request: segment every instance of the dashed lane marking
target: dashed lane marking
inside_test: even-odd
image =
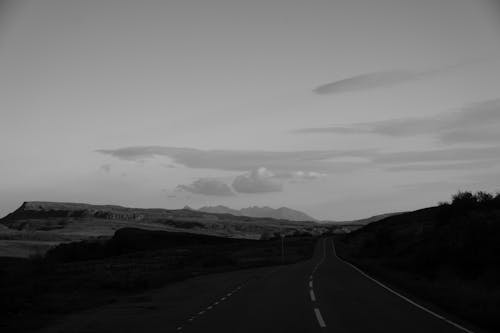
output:
[[[316,271],[319,267],[324,261],[326,256],[326,239],[324,239],[323,244],[323,256],[320,261],[315,266],[309,278],[310,297],[312,302],[316,302],[316,297],[313,288],[313,276]],[[322,329],[323,328],[327,326],[326,325],[320,312],[319,308],[314,308],[314,312],[315,312],[318,323]]]
[[[232,291],[227,293],[227,294],[216,301],[212,304],[208,306],[207,306],[205,310],[202,310],[195,315],[193,315],[186,320],[185,323],[189,322],[193,322],[197,317],[202,315],[216,307],[220,302],[224,301],[228,298],[233,295],[244,287],[246,283],[244,283],[236,287]],[[183,326],[180,326],[176,328],[179,331],[183,330]]]
[[[314,312],[315,312],[318,323],[322,328],[326,327],[326,325],[321,314],[320,310],[318,308],[314,308]]]
[[[313,290],[311,288],[310,290],[310,296],[312,301],[315,302],[316,300],[316,298]]]

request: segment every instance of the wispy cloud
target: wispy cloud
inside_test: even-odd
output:
[[[494,99],[465,106],[461,110],[428,117],[392,119],[381,121],[371,122],[355,123],[341,126],[337,126],[310,128],[305,128],[292,131],[296,133],[310,134],[317,133],[346,134],[373,134],[394,137],[406,137],[420,135],[429,135],[433,136],[443,143],[452,144],[467,142],[486,143],[500,143],[500,135],[500,99]]]
[[[327,95],[338,94],[348,92],[354,92],[370,90],[380,88],[393,86],[419,80],[431,78],[451,71],[464,65],[480,61],[480,59],[471,59],[471,60],[439,68],[423,70],[393,70],[379,71],[360,74],[323,84],[313,89],[313,92],[320,95]]]
[[[175,163],[189,168],[222,170],[229,171],[245,171],[257,169],[264,166],[275,172],[294,172],[298,170],[305,170],[323,173],[349,171],[362,165],[362,163],[335,161],[336,158],[351,157],[361,157],[366,156],[368,150],[348,150],[296,151],[255,151],[221,150],[204,150],[189,148],[182,148],[163,146],[137,146],[114,149],[100,149],[96,151],[122,160],[135,161],[140,161],[158,156],[168,157]]]
[[[399,84],[424,78],[424,77],[428,76],[427,72],[418,72],[399,70],[394,71],[384,71],[361,74],[321,85],[312,90],[313,92],[320,95],[328,95],[349,92],[369,90],[382,87],[393,86]]]
[[[201,178],[188,185],[178,185],[176,189],[180,191],[184,191],[189,192],[194,194],[198,194],[212,196],[233,196],[234,194],[230,187],[225,183],[219,180],[215,179],[205,178]]]
[[[469,161],[498,161],[500,158],[500,146],[494,147],[478,147],[458,148],[442,149],[418,151],[395,152],[391,153],[380,153],[373,156],[372,162],[379,165],[398,164],[404,164],[417,163],[432,162],[436,163],[440,162]]]
[[[437,164],[477,162],[482,161],[486,164],[497,163],[500,159],[500,145],[482,147],[470,147],[390,152],[370,150],[336,151],[325,150],[321,151],[306,151],[284,152],[205,150],[156,146],[120,148],[115,150],[99,150],[100,153],[126,160],[139,161],[143,160],[146,155],[150,158],[157,156],[164,156],[174,159],[176,164],[191,168],[246,172],[240,180],[250,182],[250,180],[260,179],[257,171],[264,166],[273,175],[266,177],[274,181],[282,181],[293,180],[293,177],[311,178],[320,177],[320,175],[342,172],[353,172],[357,170],[377,167],[383,169],[394,167],[407,167],[420,165],[426,163],[430,165],[435,164],[437,169],[441,167]],[[346,162],[346,158],[352,158],[358,162]],[[302,173],[297,170],[307,170]],[[192,187],[193,191],[199,187]],[[273,187],[277,190],[278,186]]]
[[[465,162],[443,163],[422,163],[408,164],[393,166],[386,168],[386,170],[391,171],[401,172],[408,171],[435,171],[466,170],[473,170],[489,168],[499,165],[499,161],[492,160],[487,160],[485,161],[481,160],[479,161]]]

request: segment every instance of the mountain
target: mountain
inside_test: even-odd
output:
[[[314,218],[302,212],[285,207],[275,209],[266,206],[262,207],[254,206],[238,210],[229,208],[225,206],[217,205],[219,206],[209,206],[201,207],[198,211],[210,213],[225,214],[229,214],[237,216],[243,216],[259,218],[267,218],[280,219],[294,221],[317,221]]]

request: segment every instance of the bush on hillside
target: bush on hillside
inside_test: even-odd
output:
[[[460,191],[452,196],[452,203],[444,202],[439,203],[439,218],[440,222],[447,222],[452,218],[469,215],[472,211],[485,210],[493,210],[500,209],[500,192],[495,195],[481,191],[474,193],[466,191]]]

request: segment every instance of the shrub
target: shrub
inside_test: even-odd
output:
[[[471,192],[465,191],[466,192],[459,191],[458,193],[452,196],[452,206],[459,209],[459,210],[463,210],[465,211],[473,208],[478,205],[477,204],[477,197],[472,194]]]

